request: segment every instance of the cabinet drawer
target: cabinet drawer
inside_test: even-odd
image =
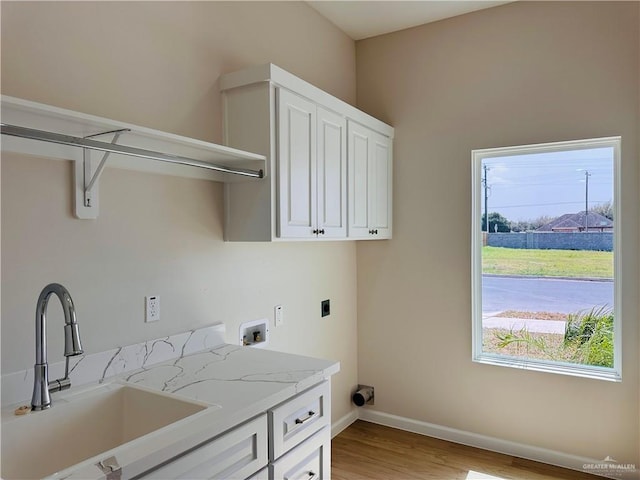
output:
[[[326,381],[269,411],[270,433],[269,454],[272,461],[278,458],[286,452],[329,424],[331,416],[330,407],[331,403],[330,392],[330,383]]]
[[[269,469],[270,468],[266,467],[261,470],[253,475],[248,479],[246,480],[269,480]]]
[[[286,454],[270,466],[272,480],[317,480],[330,478],[330,427],[326,426],[306,441]]]
[[[179,478],[200,479],[245,479],[267,465],[267,421],[264,414],[180,456],[166,464],[141,477],[147,479],[175,479]]]

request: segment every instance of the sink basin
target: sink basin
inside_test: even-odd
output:
[[[31,412],[26,415],[2,419],[2,479],[29,479],[45,477],[133,440],[203,410],[208,407],[158,393],[118,384],[109,384],[80,393],[59,398],[54,397],[51,408],[40,412]]]

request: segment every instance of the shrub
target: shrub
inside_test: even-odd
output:
[[[569,316],[564,337],[564,345],[570,348],[575,348],[575,361],[579,363],[609,367],[613,366],[613,323],[614,318],[612,310],[607,307],[594,308],[590,311]]]

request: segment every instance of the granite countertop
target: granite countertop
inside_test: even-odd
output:
[[[70,390],[68,395],[81,395],[82,391],[113,386],[128,385],[196,402],[207,407],[202,411],[55,474],[48,478],[57,479],[106,478],[94,463],[112,455],[116,457],[123,473],[122,478],[131,478],[166,460],[202,442],[212,438],[257,415],[337,373],[340,367],[338,362],[234,345],[224,344],[217,346],[121,374],[103,381],[99,386],[93,385]],[[64,402],[66,391],[53,397],[55,402]]]
[[[232,426],[272,407],[320,382],[339,371],[339,363],[331,361],[261,349],[224,344],[220,346],[177,359],[142,368],[122,376],[121,380],[129,384],[167,393],[187,399],[221,407],[217,412],[222,417]]]

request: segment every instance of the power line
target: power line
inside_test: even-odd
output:
[[[546,186],[555,187],[562,186],[569,187],[580,188],[580,184],[564,180],[560,180],[555,182],[535,183],[494,183],[491,187],[501,188],[516,188],[534,186]],[[589,183],[591,185],[608,185],[613,186],[613,181],[609,182],[605,181],[601,182],[595,182],[591,179]]]
[[[516,205],[494,206],[491,208],[495,209],[516,208],[527,207],[550,206],[564,205],[575,204],[581,204],[584,202],[578,201],[572,202],[559,202],[549,203],[527,204]],[[593,202],[602,203],[608,202],[611,200],[593,200]]]

